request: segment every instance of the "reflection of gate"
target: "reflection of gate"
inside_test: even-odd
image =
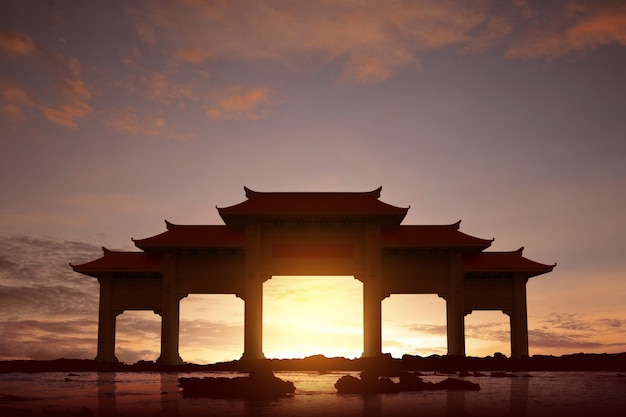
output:
[[[492,242],[459,232],[460,222],[449,225],[400,225],[408,210],[379,201],[381,189],[362,193],[263,193],[245,189],[247,200],[234,206],[217,209],[225,225],[177,225],[166,222],[167,232],[133,242],[142,252],[117,252],[104,249],[103,257],[88,263],[72,266],[75,271],[98,278],[100,285],[100,300],[97,360],[115,361],[115,317],[127,308],[153,310],[162,316],[160,363],[174,364],[182,362],[178,353],[179,301],[189,294],[235,294],[245,301],[243,359],[262,358],[262,283],[274,275],[352,275],[363,283],[364,358],[381,355],[381,301],[391,294],[437,294],[446,300],[447,318],[448,355],[465,355],[464,315],[476,309],[501,310],[510,316],[512,357],[528,355],[526,284],[528,278],[552,271],[554,266],[537,263],[522,257],[522,250],[510,252],[484,252]]]

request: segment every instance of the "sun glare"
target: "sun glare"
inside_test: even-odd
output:
[[[363,348],[362,284],[351,276],[276,276],[264,283],[264,305],[263,348],[266,358],[300,358],[320,354],[330,357],[340,356],[353,358],[361,356]]]

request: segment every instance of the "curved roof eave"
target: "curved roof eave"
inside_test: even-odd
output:
[[[130,272],[135,273],[140,272],[157,273],[161,271],[162,257],[159,255],[148,254],[144,252],[113,251],[103,247],[103,256],[95,260],[81,264],[75,265],[71,263],[70,264],[74,271],[83,274],[98,277],[107,273],[124,272]]]
[[[207,247],[223,248],[243,247],[244,233],[243,229],[229,227],[225,225],[181,225],[172,223],[166,220],[166,231],[154,236],[142,239],[131,239],[138,248],[145,250],[162,248],[185,247]]]
[[[379,200],[382,187],[366,192],[260,192],[244,187],[247,199],[237,204],[225,207],[216,207],[224,222],[229,225],[240,225],[245,217],[282,216],[288,217],[307,216],[319,216],[374,217],[380,216],[388,218],[386,223],[399,225],[403,220],[409,209],[391,205]]]
[[[525,275],[529,278],[535,276],[551,272],[556,267],[556,263],[550,265],[537,262],[521,256],[525,247],[521,247],[516,251],[490,252],[482,252],[478,254],[468,255],[464,257],[467,272],[479,272],[492,273],[496,272],[511,273],[521,273]]]

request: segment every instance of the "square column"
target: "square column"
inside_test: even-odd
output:
[[[263,321],[263,284],[264,280],[262,274],[262,234],[260,222],[246,224],[245,263],[244,292],[241,296],[244,300],[245,304],[244,309],[244,351],[241,360],[256,360],[265,358],[262,349]]]
[[[244,293],[242,297],[245,303],[244,310],[244,352],[241,360],[249,360],[264,359],[262,348],[263,318],[263,280],[255,277],[247,278],[244,287]]]
[[[450,257],[450,285],[448,294],[442,298],[446,299],[447,331],[447,339],[448,355],[465,356],[465,346],[464,323],[465,310],[464,299],[464,282],[462,260],[460,253],[451,252]]]
[[[380,229],[380,225],[376,223],[366,223],[364,231],[364,275],[361,280],[363,284],[363,325],[364,349],[362,357],[377,357],[382,355],[382,309],[381,302],[384,297],[382,293],[381,268]]]
[[[381,302],[383,298],[381,295],[381,285],[375,278],[367,277],[363,284],[363,321],[364,351],[362,357],[377,357],[382,355],[382,311]]]
[[[160,312],[161,316],[161,354],[157,361],[160,364],[179,364],[183,362],[179,354],[179,302],[182,297],[177,294],[176,277],[176,256],[173,252],[165,255],[164,264],[164,268],[162,276],[162,303]]]
[[[112,303],[113,299],[113,278],[109,276],[98,279],[100,286],[99,312],[98,333],[97,355],[95,360],[105,362],[118,362],[115,353],[116,322],[116,318],[122,311],[113,309]]]
[[[509,315],[510,319],[511,339],[511,357],[516,358],[529,357],[529,350],[527,316],[526,287],[527,278],[517,277],[513,279],[513,297],[514,309],[511,311],[505,311],[505,314]]]

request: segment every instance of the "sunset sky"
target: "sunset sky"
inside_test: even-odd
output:
[[[461,232],[495,241],[489,250],[508,251],[524,246],[524,257],[546,264],[559,263],[552,273],[531,279],[527,284],[530,354],[626,352],[626,2],[616,0],[402,1],[352,0],[288,1],[200,0],[140,1],[2,0],[0,8],[0,359],[94,358],[97,350],[98,281],[73,272],[69,266],[100,257],[101,249],[136,250],[130,238],[146,238],[166,231],[164,220],[179,224],[223,224],[216,209],[244,201],[244,185],[256,191],[370,191],[382,186],[382,202],[411,208],[403,224],[451,224],[461,219]],[[362,286],[354,277],[275,277],[265,283],[264,353],[269,357],[300,357],[315,353],[356,357],[362,353]],[[183,360],[202,363],[238,359],[243,351],[243,301],[233,295],[211,296],[190,295],[181,302],[180,352]],[[435,295],[390,297],[383,302],[383,351],[394,354],[446,354],[445,301]],[[160,317],[151,312],[128,312],[118,317],[117,357],[126,362],[158,357]],[[510,354],[507,316],[500,312],[476,312],[466,317],[467,355]]]

